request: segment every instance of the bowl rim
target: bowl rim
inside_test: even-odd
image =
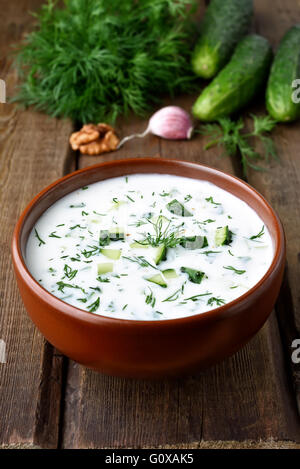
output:
[[[44,302],[48,303],[61,314],[83,322],[98,325],[106,323],[124,327],[136,326],[143,327],[157,327],[176,326],[203,320],[221,318],[231,310],[233,315],[235,309],[240,307],[249,297],[253,297],[269,278],[285,256],[285,236],[282,224],[277,214],[268,202],[257,190],[241,179],[224,171],[205,164],[183,160],[168,158],[159,159],[154,157],[141,157],[137,158],[128,158],[102,162],[70,173],[56,180],[43,189],[30,201],[21,214],[14,229],[12,241],[12,257],[15,268],[29,288]],[[116,318],[90,312],[69,304],[60,299],[47,290],[32,276],[27,267],[22,252],[20,243],[23,227],[28,216],[43,197],[57,186],[66,183],[71,179],[81,174],[92,172],[103,167],[124,166],[149,163],[154,165],[199,168],[203,168],[205,172],[215,173],[224,178],[248,189],[248,193],[252,193],[269,212],[272,216],[276,234],[273,238],[274,246],[274,253],[272,262],[265,274],[257,283],[242,295],[226,304],[210,310],[192,315],[176,318],[167,319],[145,320]],[[139,170],[128,174],[140,174]],[[120,176],[116,175],[102,180]],[[151,174],[150,170],[144,173]],[[173,174],[167,172],[163,174]]]

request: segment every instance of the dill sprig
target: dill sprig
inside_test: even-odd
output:
[[[51,238],[62,238],[60,236],[56,235],[56,231],[52,232],[49,236]]]
[[[200,252],[200,254],[204,255],[209,256],[213,254],[221,253],[223,251],[219,251],[207,250],[208,251]]]
[[[221,203],[215,202],[212,196],[205,198],[206,201],[212,204],[218,206],[216,205],[221,205]]]
[[[207,305],[211,306],[215,303],[217,306],[221,306],[225,304],[226,303],[224,299],[217,297],[212,297],[207,301]]]
[[[255,170],[261,171],[266,170],[256,163],[264,158],[267,163],[271,158],[278,159],[277,152],[272,138],[268,135],[273,130],[277,123],[269,116],[258,116],[251,114],[253,122],[253,128],[252,132],[246,133],[242,132],[244,128],[244,123],[242,118],[235,121],[227,117],[219,119],[217,123],[203,125],[198,133],[210,137],[211,140],[205,145],[204,149],[208,149],[214,146],[220,146],[224,149],[224,153],[230,156],[235,156],[240,152],[242,166],[244,175],[247,176],[247,172],[249,167]],[[250,142],[253,138],[257,139],[261,142],[263,149],[263,154],[256,151]]]
[[[179,297],[181,293],[182,295],[182,288],[181,288],[177,290],[173,293],[173,294],[166,298],[167,299],[162,300],[162,302],[169,302],[176,301]]]
[[[97,311],[100,305],[100,299],[98,296],[97,300],[87,307],[87,308],[90,312],[94,312]]]
[[[56,283],[58,287],[58,291],[62,291],[60,292],[64,293],[64,288],[68,288],[79,289],[85,294],[86,293],[84,289],[81,287],[77,285],[69,284],[62,281],[60,281]]]
[[[80,253],[86,258],[90,258],[92,256],[99,254],[101,247],[97,246],[92,246],[88,245],[88,247],[91,249],[89,250],[85,249]]]
[[[36,228],[34,229],[35,233],[35,237],[38,239],[39,243],[39,248],[42,244],[43,245],[47,244],[45,242],[40,236]]]
[[[22,82],[16,99],[27,106],[34,105],[38,109],[54,116],[68,117],[76,121],[85,122],[113,121],[121,114],[126,114],[130,111],[142,116],[151,105],[159,100],[159,95],[173,95],[179,91],[190,92],[196,88],[196,79],[191,70],[190,63],[193,41],[196,31],[192,17],[198,3],[194,0],[139,0],[135,2],[131,0],[65,0],[62,9],[57,0],[48,0],[36,15],[36,29],[25,38],[16,55],[16,62]]]
[[[148,294],[145,293],[146,297],[145,302],[153,308],[154,308],[156,302],[156,298],[155,298],[152,290],[149,286],[150,293]]]
[[[144,258],[144,256],[135,256],[131,257],[123,256],[121,257],[128,260],[131,262],[137,263],[142,267],[151,267],[157,270],[160,270]]]
[[[138,220],[134,223],[128,225],[130,226],[134,226],[139,227],[148,223],[146,222],[148,221]]]
[[[64,270],[65,276],[70,280],[71,280],[77,275],[78,271],[78,270],[73,269],[69,266],[66,264],[65,263]]]
[[[155,222],[150,219],[146,220],[154,227],[154,234],[147,233],[142,241],[135,241],[142,245],[150,245],[153,247],[157,247],[163,245],[167,248],[172,248],[176,247],[180,243],[182,239],[180,229],[184,225],[182,224],[175,227],[171,225],[170,219],[166,224],[165,222],[166,218],[160,215]]]
[[[255,240],[262,237],[264,234],[264,230],[265,226],[263,224],[262,228],[258,234],[254,235],[249,238],[251,240]]]
[[[194,302],[198,302],[196,301],[201,300],[202,297],[208,296],[212,294],[213,293],[207,292],[205,293],[204,293],[192,296],[192,297],[187,298],[183,299],[186,301],[190,301],[189,300]]]
[[[247,271],[245,270],[241,270],[234,268],[236,267],[230,266],[223,266],[224,269],[230,270],[239,275],[241,275],[245,273]]]

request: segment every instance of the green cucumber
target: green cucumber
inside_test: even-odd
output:
[[[178,276],[175,269],[167,269],[162,272],[165,278],[168,279],[173,279],[178,277]]]
[[[148,281],[156,284],[164,288],[168,287],[167,286],[167,284],[164,279],[161,273],[160,273],[146,279]]]
[[[98,264],[98,275],[100,275],[108,273],[113,272],[113,264],[112,262],[110,263],[104,263]]]
[[[295,91],[293,87],[293,82],[300,78],[300,23],[289,29],[281,41],[272,66],[267,88],[266,99],[266,103],[267,109],[272,118],[280,122],[290,122],[300,118],[300,102],[293,102],[293,95]]]
[[[166,205],[166,207],[170,213],[174,214],[178,216],[186,217],[190,217],[194,215],[188,211],[184,206],[184,205],[180,203],[177,199],[174,199]]]
[[[200,37],[196,45],[192,58],[192,66],[195,73],[199,76],[205,79],[213,78],[224,66],[229,60],[237,43],[248,33],[251,23],[253,15],[253,0],[211,0],[211,1],[205,13],[204,19],[201,26]]]
[[[123,229],[119,227],[115,227],[117,228],[112,228],[109,233],[110,240],[113,241],[124,240],[125,238],[125,234]]]
[[[196,236],[184,237],[181,240],[180,245],[190,250],[199,249],[203,248],[208,246],[207,236],[198,236],[194,235]]]
[[[191,268],[185,267],[181,267],[181,272],[185,273],[188,275],[189,279],[192,283],[200,284],[204,277],[205,277],[205,273]]]
[[[166,260],[167,249],[165,245],[161,245],[155,248],[154,249],[154,261],[157,266],[160,262]]]
[[[106,246],[110,244],[110,238],[109,231],[107,230],[100,230],[99,241],[99,245],[102,247]]]
[[[117,260],[120,258],[121,254],[121,250],[119,249],[101,249],[100,252],[106,257],[113,260]]]
[[[204,90],[198,98],[193,107],[193,113],[195,117],[203,121],[214,121],[226,116],[230,115],[242,108],[251,101],[254,96],[260,91],[266,82],[272,58],[272,51],[269,42],[263,37],[256,35],[249,35],[243,39],[237,47],[231,60],[226,66],[208,86]]]
[[[108,230],[100,230],[99,241],[99,245],[103,247],[109,245],[111,240],[112,241],[116,241],[123,240],[125,239],[125,234],[123,229],[119,227],[118,227]]]
[[[216,246],[228,245],[231,243],[232,239],[232,233],[229,229],[228,226],[223,227],[217,228],[215,235],[215,242]]]
[[[144,249],[149,248],[150,245],[148,244],[144,244],[136,242],[134,242],[130,244],[130,247],[133,249],[140,249],[140,248]]]

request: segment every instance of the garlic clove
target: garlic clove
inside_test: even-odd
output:
[[[134,138],[142,138],[150,133],[163,138],[171,140],[190,139],[194,130],[190,115],[183,109],[177,106],[167,106],[156,112],[150,119],[148,127],[143,133],[130,135],[122,139],[118,146],[118,150],[126,142]]]
[[[161,109],[154,114],[151,118],[149,122],[149,129],[153,134],[163,138],[173,140],[186,139],[190,139],[192,135],[193,131],[193,125],[191,119],[189,115],[186,111],[181,108],[177,106],[168,106]]]

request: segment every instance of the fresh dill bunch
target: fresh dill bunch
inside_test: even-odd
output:
[[[208,124],[202,126],[199,132],[203,135],[210,137],[211,140],[205,145],[204,149],[206,150],[216,145],[223,147],[224,153],[230,156],[236,156],[239,151],[244,176],[247,176],[248,167],[261,171],[265,169],[258,165],[257,161],[264,159],[268,162],[270,157],[278,159],[277,152],[272,138],[268,135],[273,130],[277,123],[269,116],[258,116],[251,114],[253,122],[253,131],[248,133],[243,132],[244,126],[242,117],[236,121],[232,120],[228,117],[224,117],[218,120],[218,123]],[[250,143],[253,138],[259,140],[262,145],[263,153],[256,151]]]
[[[21,45],[16,51],[16,62],[21,80],[19,91],[14,99],[28,106],[33,105],[39,110],[56,117],[67,117],[82,123],[105,121],[113,122],[121,114],[126,114],[130,111],[142,116],[164,94],[172,95],[182,91],[189,92],[196,88],[196,82],[190,66],[190,58],[196,30],[192,17],[198,3],[194,0],[65,0],[63,9],[59,7],[56,0],[48,0],[36,15],[36,29],[26,37]]]

